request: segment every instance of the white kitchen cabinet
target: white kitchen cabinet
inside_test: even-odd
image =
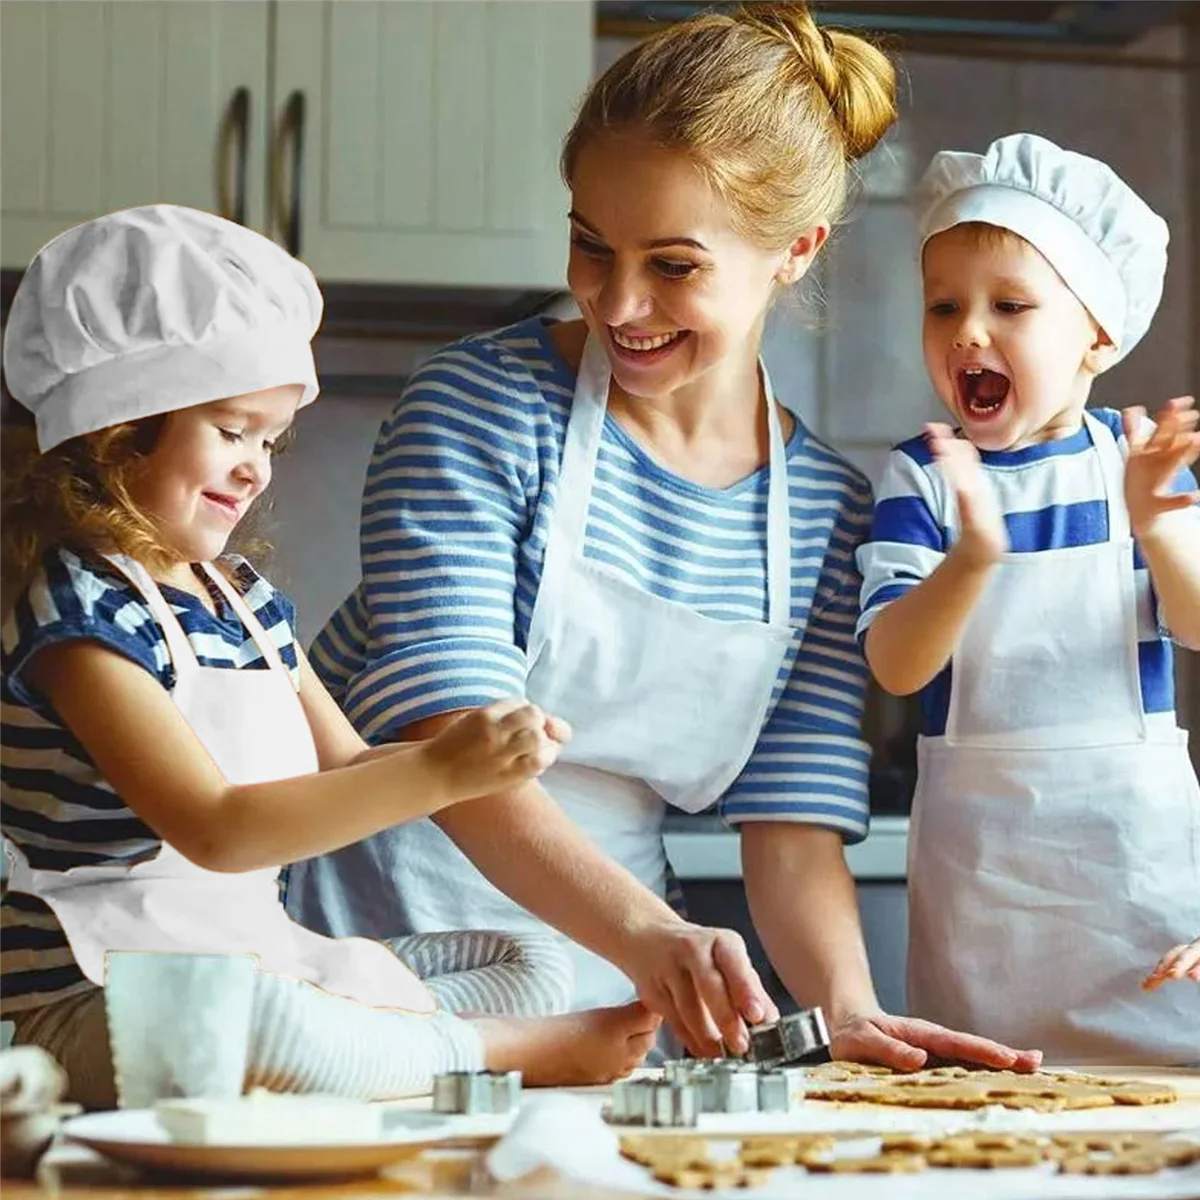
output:
[[[586,0],[414,0],[280,3],[276,9],[274,88],[277,141],[275,187],[276,232],[324,279],[464,286],[561,287],[565,272],[568,198],[557,171],[561,143],[592,73],[594,11]]]
[[[561,287],[565,268],[567,195],[558,177],[558,149],[592,73],[594,13],[590,0],[98,0],[5,0],[0,6],[0,266],[22,268],[40,245],[70,225],[115,208],[154,202],[180,202],[235,217],[289,245],[326,281],[510,287]]]
[[[5,0],[0,10],[0,264],[22,269],[41,245],[66,227],[113,209],[154,202],[176,202],[236,216],[261,229],[265,218],[270,4],[265,0],[224,3],[210,0]]]

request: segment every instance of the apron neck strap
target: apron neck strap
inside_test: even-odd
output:
[[[200,565],[208,577],[222,594],[237,614],[270,669],[287,672],[277,648],[243,597],[232,585],[226,576],[211,563],[205,562]]]
[[[1099,459],[1105,490],[1108,513],[1110,541],[1125,541],[1132,537],[1128,511],[1124,501],[1124,477],[1125,463],[1118,444],[1117,437],[1109,426],[1085,410],[1082,416]]]
[[[128,579],[143,598],[162,631],[177,678],[182,674],[199,668],[198,659],[179,621],[156,582],[142,564],[127,555],[104,555],[106,559]],[[278,650],[249,606],[224,575],[209,562],[200,564],[203,571],[233,608],[270,669],[287,673]]]
[[[103,556],[128,579],[144,600],[162,631],[177,678],[181,675],[199,667],[197,658],[178,619],[157,584],[142,564],[128,555],[119,554]]]
[[[790,513],[787,454],[778,409],[766,365],[760,360],[759,364],[768,417],[769,444],[770,448],[767,525],[767,581],[769,590],[768,623],[781,626],[790,624],[791,610]]]

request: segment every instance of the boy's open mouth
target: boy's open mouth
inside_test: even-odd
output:
[[[1010,391],[1010,380],[1001,373],[985,367],[968,367],[958,371],[956,378],[959,402],[963,412],[978,419],[985,419],[999,414]]]

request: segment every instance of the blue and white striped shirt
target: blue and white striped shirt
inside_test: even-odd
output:
[[[997,495],[1013,552],[1027,553],[1099,543],[1109,538],[1109,515],[1102,467],[1086,424],[1073,435],[1012,451],[980,452],[981,463]],[[955,506],[923,436],[902,443],[892,451],[878,494],[871,537],[857,552],[863,577],[862,610],[858,625],[860,641],[882,609],[933,573],[955,538]],[[1134,562],[1139,641],[1140,688],[1144,712],[1150,720],[1174,723],[1174,690],[1172,650],[1168,632],[1161,628],[1151,580],[1139,547],[1134,543]],[[921,732],[927,736],[944,735],[948,711],[952,668],[948,665],[920,694]],[[1114,432],[1122,455],[1128,452],[1119,411],[1096,408],[1090,413]],[[1184,469],[1173,483],[1173,490],[1186,493],[1196,486],[1191,473]]]
[[[526,640],[539,581],[575,380],[539,318],[492,333],[467,338],[437,353],[416,373],[380,433],[366,481],[361,526],[362,583],[327,624],[312,647],[313,664],[365,738],[379,740],[422,718],[524,693]],[[753,754],[719,806],[728,821],[785,820],[827,825],[852,842],[866,835],[868,749],[859,734],[867,671],[854,635],[860,582],[853,555],[870,526],[871,497],[867,480],[797,422],[787,448],[790,504],[793,641],[779,677],[769,715]],[[764,468],[727,489],[706,488],[668,472],[654,462],[610,415],[603,430],[583,552],[645,590],[716,619],[766,620],[766,516],[769,471]]]
[[[122,574],[105,561],[58,548],[47,553],[41,570],[7,616],[2,629],[3,680],[0,695],[0,820],[5,838],[19,847],[34,869],[64,871],[71,867],[140,862],[155,856],[162,840],[121,800],[47,701],[31,687],[23,675],[34,654],[49,646],[84,639],[97,642],[142,666],[167,689],[174,687],[174,672],[162,631],[141,596]],[[0,907],[2,996],[0,1006],[5,1014],[31,1008],[81,992],[89,986],[75,964],[66,937],[50,909],[37,898],[8,891]],[[201,665],[262,670],[266,665],[254,641],[223,599],[218,616],[211,613],[196,596],[162,584],[163,595],[176,614]],[[235,584],[279,650],[284,663],[299,682],[294,612],[291,603],[243,560],[235,560]]]

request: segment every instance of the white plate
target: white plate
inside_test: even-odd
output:
[[[303,1179],[360,1177],[376,1173],[384,1167],[418,1155],[422,1149],[465,1141],[493,1141],[505,1132],[512,1116],[448,1117],[421,1111],[389,1110],[385,1118],[386,1138],[378,1142],[319,1145],[188,1145],[172,1142],[150,1109],[89,1113],[65,1121],[61,1133],[116,1161],[157,1171],[246,1179]]]

